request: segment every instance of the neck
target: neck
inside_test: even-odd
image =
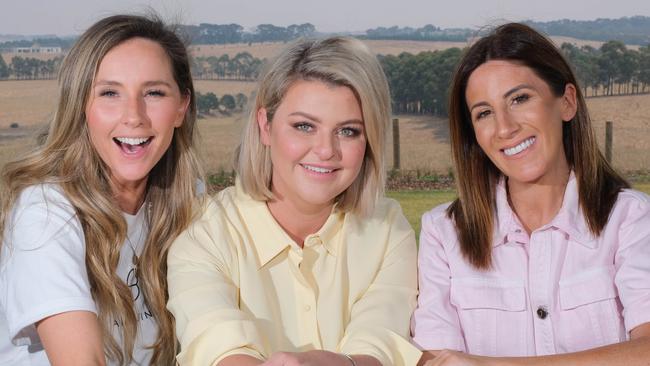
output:
[[[125,183],[116,181],[115,179],[111,179],[111,188],[114,198],[117,202],[120,209],[124,212],[132,215],[137,213],[144,200],[147,178],[137,182],[129,182]]]
[[[276,198],[272,201],[268,201],[267,205],[273,217],[288,235],[301,247],[303,247],[305,238],[309,235],[318,231],[326,222],[331,212],[333,206],[332,204],[316,207],[309,205],[303,205],[292,202],[276,194]]]
[[[564,194],[569,177],[570,171],[568,168],[562,174],[558,174],[550,179],[544,179],[544,181],[529,183],[516,182],[509,179],[507,185],[509,202],[524,227],[529,234],[535,230],[549,223],[558,213],[563,203]]]

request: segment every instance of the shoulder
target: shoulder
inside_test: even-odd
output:
[[[422,215],[422,230],[430,230],[447,228],[451,227],[452,229],[454,226],[453,220],[448,215],[447,211],[452,202],[448,202],[439,205],[430,210],[426,212]]]
[[[50,184],[40,184],[27,187],[19,195],[14,205],[6,226],[5,239],[9,241],[12,246],[24,249],[35,249],[45,244],[56,236],[71,232],[77,236],[82,230],[74,208],[58,185]]]
[[[618,195],[617,200],[610,214],[609,222],[614,223],[622,228],[628,224],[643,222],[645,224],[650,224],[650,196],[642,192],[632,189],[623,189]]]
[[[425,247],[435,242],[439,242],[445,246],[454,245],[457,243],[457,231],[453,219],[449,217],[447,211],[452,202],[448,202],[437,206],[423,214],[421,223],[420,244],[421,247]]]

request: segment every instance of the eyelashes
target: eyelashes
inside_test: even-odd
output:
[[[115,97],[119,96],[119,94],[117,90],[111,89],[105,89],[100,91],[98,95],[101,97]],[[154,90],[149,90],[145,92],[145,96],[162,97],[166,96],[167,94],[164,90],[160,89],[152,89]]]
[[[509,101],[509,106],[514,106],[526,103],[531,97],[531,95],[527,93],[521,93],[513,96]],[[484,109],[477,112],[474,116],[474,121],[478,121],[491,115],[494,112],[490,109]]]
[[[349,138],[359,137],[362,133],[362,129],[348,126],[344,126],[336,129],[336,135]],[[312,123],[306,122],[300,122],[292,124],[293,128],[301,132],[310,133],[314,131],[316,127]]]

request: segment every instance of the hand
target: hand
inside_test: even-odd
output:
[[[461,352],[449,350],[443,350],[438,352],[436,357],[432,359],[427,361],[423,366],[483,366],[487,364],[484,362],[484,358],[477,356],[469,355]]]
[[[318,350],[294,353],[288,352],[276,352],[261,366],[350,366],[350,362],[346,357],[341,354],[327,351]]]

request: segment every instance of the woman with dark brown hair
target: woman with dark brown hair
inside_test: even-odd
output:
[[[629,188],[629,184],[607,163],[598,149],[584,99],[572,70],[556,47],[546,38],[528,26],[513,23],[501,26],[474,44],[464,55],[455,73],[450,94],[450,133],[459,197],[453,203],[435,208],[423,216],[419,258],[419,279],[420,293],[412,324],[415,343],[426,351],[420,365],[591,365],[595,362],[610,365],[641,365],[650,360],[650,197]]]

